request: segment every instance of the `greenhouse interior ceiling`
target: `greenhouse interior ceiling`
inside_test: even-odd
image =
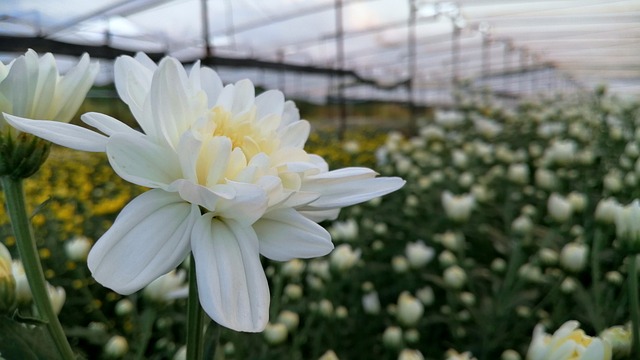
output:
[[[637,97],[640,93],[640,0],[461,0],[457,1],[397,0],[216,0],[63,0],[47,2],[36,0],[3,0],[0,4],[0,59],[5,63],[28,48],[74,59],[85,51],[102,64],[98,85],[112,81],[112,61],[117,56],[142,51],[157,59],[169,54],[188,64],[198,60],[217,69],[225,82],[248,78],[263,88],[280,88],[290,97],[325,102],[337,97],[356,100],[410,101],[425,104],[450,103],[453,88],[459,84],[488,89],[505,98],[518,98],[538,94],[588,92],[603,84],[611,93],[624,97]]]

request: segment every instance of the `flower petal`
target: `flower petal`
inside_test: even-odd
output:
[[[191,244],[195,262],[199,297],[204,310],[217,323],[236,331],[258,332],[263,330],[267,324],[270,298],[267,280],[260,261],[257,236],[251,227],[242,226],[233,220],[221,221],[213,218],[213,213],[208,213],[201,217],[196,223],[193,229]]]
[[[200,214],[198,207],[185,202],[176,194],[156,189],[142,194],[129,203],[118,216],[112,227],[98,240],[88,256],[88,266],[96,280],[103,285],[121,294],[130,294],[142,288],[180,264],[189,252],[191,231]]]
[[[60,145],[78,150],[92,152],[104,152],[108,141],[107,137],[93,131],[77,126],[57,121],[41,120],[34,120],[26,119],[15,116],[4,114],[6,121],[18,130],[35,135],[44,139]]]
[[[293,209],[288,208],[284,209],[276,210],[267,213],[252,226],[259,237],[260,253],[267,258],[278,261],[286,261],[296,258],[309,258],[327,255],[334,247],[331,241],[330,234],[321,226],[303,216]]]
[[[284,96],[282,92],[277,90],[269,90],[262,93],[255,98],[256,114],[256,120],[260,121],[264,118],[270,115],[276,115],[280,119],[284,108]]]
[[[230,186],[236,191],[236,196],[230,200],[220,199],[216,205],[216,216],[226,219],[233,219],[243,225],[248,226],[252,224],[256,221],[263,215],[267,208],[268,200],[266,192],[259,185],[249,184],[231,181],[228,181],[226,185]]]
[[[56,90],[56,95],[57,99],[53,100],[59,102],[56,106],[60,109],[53,118],[59,121],[69,122],[73,116],[78,110],[84,100],[87,93],[93,84],[99,68],[97,63],[91,64],[89,59],[89,55],[84,53],[77,65],[60,78]]]
[[[126,133],[143,135],[143,134],[133,129],[124,123],[110,116],[103,114],[94,112],[90,112],[82,115],[81,120],[85,123],[99,130],[105,134],[110,136],[116,133]]]
[[[151,117],[144,114],[144,106],[152,79],[154,70],[144,65],[136,55],[135,59],[129,56],[121,56],[116,59],[114,66],[114,80],[117,91],[120,97],[129,107],[133,115],[146,134],[152,137],[156,135],[154,131],[153,120]]]
[[[141,137],[136,135],[121,133],[115,133],[110,139],[107,145],[107,152],[109,161],[113,168],[120,177],[135,184],[151,188],[162,188],[167,186],[177,179],[182,178],[181,170],[177,155],[173,150],[167,147],[160,146],[152,142],[146,137]]]
[[[389,193],[397,190],[402,187],[405,183],[403,179],[396,177],[385,177],[375,178],[376,173],[372,170],[367,168],[345,168],[306,177],[301,188],[302,191],[317,192],[322,196],[308,206],[313,208],[331,208],[348,206],[366,201]]]

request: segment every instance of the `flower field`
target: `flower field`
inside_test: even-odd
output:
[[[413,137],[372,127],[351,129],[340,143],[332,134],[312,133],[305,150],[323,156],[332,168],[359,166],[371,167],[385,176],[400,176],[408,182],[400,191],[343,210],[337,220],[323,223],[331,234],[336,248],[327,257],[283,262],[263,260],[271,292],[270,322],[264,332],[253,334],[230,331],[211,322],[205,334],[205,358],[222,359],[548,359],[543,338],[571,321],[568,332],[579,345],[577,355],[587,354],[599,344],[612,349],[614,359],[627,359],[631,345],[628,267],[633,246],[616,235],[615,213],[640,196],[640,103],[617,100],[604,94],[578,100],[553,98],[509,106],[468,93],[456,107],[421,119],[418,134]],[[108,290],[93,280],[86,265],[86,251],[80,244],[97,240],[113,223],[121,208],[145,189],[122,180],[112,170],[103,154],[95,155],[54,147],[45,165],[24,184],[47,281],[65,291],[59,317],[75,351],[91,359],[184,359],[186,308],[186,265],[127,297]],[[5,209],[0,215],[0,236],[14,257],[18,255]],[[49,343],[29,343],[16,347],[45,359]],[[29,297],[19,297],[19,315],[28,317],[32,309]],[[27,282],[15,272],[18,293]]]

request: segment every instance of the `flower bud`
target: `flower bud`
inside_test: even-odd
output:
[[[596,220],[602,223],[607,224],[611,224],[615,223],[617,209],[622,206],[613,198],[606,198],[599,201],[596,207],[594,216]]]
[[[292,311],[288,310],[283,310],[278,316],[277,322],[285,325],[288,331],[290,332],[295,330],[298,326],[300,321],[299,316],[298,314]]]
[[[640,205],[638,198],[628,205],[618,208],[616,212],[615,220],[617,236],[623,248],[633,254],[637,254],[640,253]]]
[[[443,191],[441,198],[442,204],[446,214],[450,219],[459,222],[466,222],[469,218],[475,204],[475,199],[473,195],[465,194],[467,195],[454,195],[448,191]]]
[[[352,249],[351,245],[347,244],[341,244],[334,249],[331,253],[330,258],[331,267],[336,270],[340,272],[346,272],[352,268],[357,262],[360,258],[361,251]]]
[[[413,326],[417,324],[420,320],[424,312],[424,305],[416,298],[406,291],[401,293],[398,299],[397,304],[397,311],[396,316],[398,320],[402,325],[409,326]]]
[[[281,344],[285,342],[288,336],[288,331],[286,325],[281,323],[268,323],[264,330],[263,335],[267,343],[271,345],[277,345]]]
[[[32,296],[31,291],[26,274],[25,273],[23,265],[20,260],[12,260],[12,272],[15,280],[16,286],[16,298],[19,304],[27,304],[32,301]]]
[[[328,350],[317,360],[339,360],[339,359],[336,353],[332,350]]]
[[[405,249],[405,255],[408,261],[409,265],[413,268],[420,268],[426,265],[432,260],[435,255],[434,249],[426,245],[425,245],[423,241],[414,242],[408,243]]]
[[[416,297],[426,306],[433,304],[435,297],[433,289],[429,286],[425,286],[424,288],[418,289],[416,293]]]
[[[10,313],[15,307],[17,303],[16,286],[16,282],[12,272],[12,263],[10,254],[7,248],[0,242],[0,315]]]
[[[450,288],[455,289],[459,289],[463,287],[467,280],[467,276],[464,270],[460,266],[454,265],[449,267],[444,271],[443,278],[445,284]]]
[[[127,340],[123,336],[115,335],[109,339],[104,348],[104,353],[107,358],[111,358],[113,359],[122,357],[127,354],[129,348]]]
[[[548,200],[547,207],[549,215],[556,221],[561,223],[567,221],[572,215],[573,211],[571,203],[568,200],[556,193],[550,195]]]
[[[505,350],[501,355],[501,359],[499,360],[520,360],[522,359],[520,355],[517,351],[511,349],[507,349],[509,350]]]
[[[64,245],[64,249],[68,259],[74,261],[86,261],[89,251],[91,248],[91,241],[87,237],[79,236],[67,241]]]
[[[573,242],[565,245],[561,251],[560,256],[560,262],[562,266],[566,269],[575,273],[582,271],[585,267],[587,263],[588,257],[588,249],[586,245],[579,243]]]
[[[184,270],[173,270],[168,273],[158,278],[153,281],[143,289],[143,296],[149,301],[161,303],[170,303],[177,298],[179,298],[187,295],[188,287],[185,281],[186,274]]]
[[[281,273],[285,276],[289,278],[293,278],[294,279],[299,277],[304,271],[306,267],[306,263],[299,259],[293,259],[288,261],[282,265]]]
[[[375,315],[379,313],[381,309],[381,306],[378,293],[374,291],[363,295],[362,300],[362,305],[365,313]]]
[[[424,357],[422,353],[418,350],[407,349],[403,349],[400,353],[398,357],[398,360],[424,360]]]
[[[529,216],[523,214],[516,218],[511,224],[511,228],[514,233],[523,235],[530,234],[533,229],[533,223]]]
[[[127,298],[125,298],[118,301],[115,306],[115,311],[116,315],[121,316],[126,316],[130,314],[131,314],[135,307],[132,301]]]
[[[395,326],[389,326],[384,330],[382,337],[383,344],[387,347],[392,349],[400,347],[403,341],[403,337],[402,328]]]
[[[303,293],[302,287],[296,284],[287,284],[284,289],[283,292],[286,297],[291,300],[297,300],[301,298]]]
[[[631,351],[632,343],[632,330],[627,327],[621,326],[613,326],[602,331],[600,338],[607,342],[611,345],[612,351],[615,358],[626,358],[630,355]]]

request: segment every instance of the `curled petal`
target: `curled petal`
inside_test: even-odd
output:
[[[366,168],[345,168],[306,177],[301,188],[302,191],[315,192],[321,194],[319,199],[309,205],[313,208],[332,208],[348,206],[367,201],[376,197],[382,196],[397,190],[402,187],[405,183],[403,179],[396,177],[385,177],[375,178],[376,174],[373,170]]]
[[[104,152],[108,141],[107,137],[93,131],[78,126],[56,121],[26,119],[4,113],[4,116],[8,123],[17,129],[26,133],[29,133],[62,146],[84,151],[95,152]]]
[[[232,220],[222,221],[213,218],[213,213],[207,213],[197,221],[192,234],[192,246],[196,269],[199,297],[204,310],[217,323],[236,331],[258,332],[264,329],[268,320],[268,310],[270,298],[267,280],[260,261],[257,236],[251,227],[243,226]]]
[[[130,294],[142,288],[160,276],[167,273],[182,262],[190,250],[190,237],[193,226],[200,215],[198,207],[185,202],[176,194],[155,189],[138,196],[123,209],[112,226],[95,244],[88,256],[88,266],[96,280],[103,285],[121,294]]]
[[[278,261],[286,261],[296,258],[309,258],[327,255],[333,248],[330,235],[323,227],[306,218],[293,209],[288,208],[268,212],[252,226],[258,235],[259,233],[260,245],[260,253],[266,257]]]

